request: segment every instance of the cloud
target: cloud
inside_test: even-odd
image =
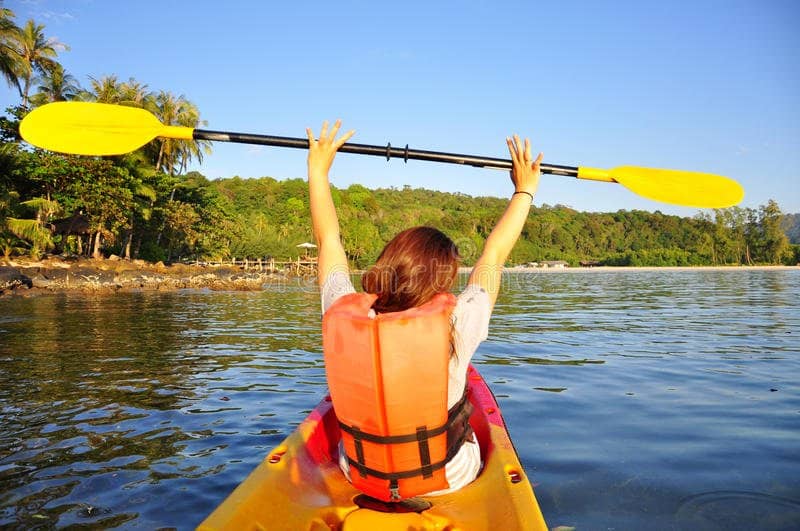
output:
[[[76,18],[72,13],[67,12],[42,11],[39,15],[41,18],[52,21],[69,21],[76,20]]]

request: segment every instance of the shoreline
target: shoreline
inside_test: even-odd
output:
[[[151,263],[140,260],[131,261],[115,258],[98,260],[82,258],[49,257],[38,261],[12,260],[0,262],[0,298],[15,296],[24,297],[64,292],[104,294],[120,292],[173,291],[189,289],[223,291],[261,291],[265,284],[302,277],[294,276],[283,270],[272,270],[262,267],[245,268],[241,266],[202,266],[190,264],[175,264]]]
[[[103,294],[122,292],[163,292],[183,290],[244,291],[263,291],[267,285],[295,280],[308,280],[308,276],[303,277],[284,270],[269,270],[263,267],[221,266],[151,263],[138,260],[123,260],[115,257],[101,260],[74,258],[49,257],[39,261],[11,260],[0,263],[0,298],[19,296],[24,297],[65,292]],[[549,274],[572,273],[584,274],[614,272],[658,271],[662,272],[701,271],[800,271],[800,266],[766,265],[749,266],[610,266],[547,268],[515,267],[505,268],[504,272],[511,274]],[[459,274],[470,274],[472,267],[459,267]],[[352,270],[352,274],[359,274],[358,270]]]
[[[648,271],[739,271],[784,270],[800,270],[800,265],[796,266],[776,265],[758,265],[746,266],[738,265],[722,266],[719,265],[715,266],[603,266],[581,267],[549,268],[515,267],[504,268],[504,272],[547,273],[584,272],[602,272],[613,271],[617,272]],[[469,272],[473,268],[460,268],[459,272]]]

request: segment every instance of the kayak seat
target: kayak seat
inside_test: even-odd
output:
[[[373,498],[365,494],[359,494],[352,501],[360,508],[386,513],[405,513],[414,512],[419,513],[432,507],[432,503],[421,498],[415,497],[402,500],[398,502],[387,502]]]

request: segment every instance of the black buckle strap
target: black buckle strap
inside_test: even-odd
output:
[[[351,435],[355,438],[358,437],[362,440],[378,444],[400,444],[413,442],[417,442],[420,437],[420,428],[425,439],[430,439],[443,433],[447,430],[449,422],[435,429],[429,430],[424,427],[418,428],[415,433],[405,435],[387,436],[381,436],[362,431],[355,427],[339,422],[341,430]]]
[[[353,466],[365,471],[367,475],[394,482],[398,480],[412,478],[423,474],[423,467],[409,470],[389,473],[370,468],[346,455],[348,462]],[[461,443],[451,448],[449,448],[444,459],[435,463],[432,463],[427,467],[431,474],[446,466],[446,465],[457,453],[460,449]]]
[[[470,404],[468,400],[468,394],[466,391],[461,399],[449,410],[446,423],[436,428],[428,430],[424,426],[417,429],[415,433],[409,434],[389,436],[382,436],[362,431],[356,427],[339,422],[340,429],[355,438],[357,437],[365,441],[380,444],[401,444],[405,443],[416,442],[420,440],[421,432],[426,440],[437,436],[447,431],[453,423],[460,419],[463,422],[465,416],[468,422],[469,417],[466,413]]]
[[[402,498],[399,492],[399,484],[397,479],[391,479],[389,487],[390,492],[390,496],[393,501],[398,501],[402,499]]]
[[[423,426],[418,427],[414,434],[390,436],[381,436],[365,432],[356,427],[339,422],[341,430],[353,436],[356,453],[356,460],[346,454],[348,462],[358,470],[359,474],[363,477],[371,476],[390,481],[390,489],[393,499],[397,494],[397,481],[422,475],[426,479],[432,477],[434,472],[444,467],[458,452],[466,439],[471,436],[472,431],[469,422],[472,411],[472,405],[468,398],[468,393],[466,389],[465,392],[457,404],[449,410],[447,422],[443,425],[430,430]],[[417,442],[421,467],[414,469],[389,473],[366,467],[363,448],[363,441],[379,444],[399,444]],[[431,463],[429,439],[447,432],[447,451],[444,459],[435,463]]]
[[[431,469],[431,460],[428,439],[426,436],[426,430],[424,426],[417,428],[417,438],[419,450],[422,475],[426,479],[432,477],[433,473]]]
[[[358,429],[354,427],[354,435],[353,433],[355,447],[356,451],[357,460],[355,466],[359,472],[360,476],[366,479],[367,475],[362,441],[362,438],[356,435],[360,433]]]

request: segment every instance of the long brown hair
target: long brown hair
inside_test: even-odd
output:
[[[377,313],[398,312],[427,303],[437,293],[449,291],[456,279],[459,258],[458,249],[454,242],[442,232],[434,228],[421,226],[408,229],[398,234],[385,246],[373,267],[362,276],[362,286],[365,292],[379,295],[372,307]]]

